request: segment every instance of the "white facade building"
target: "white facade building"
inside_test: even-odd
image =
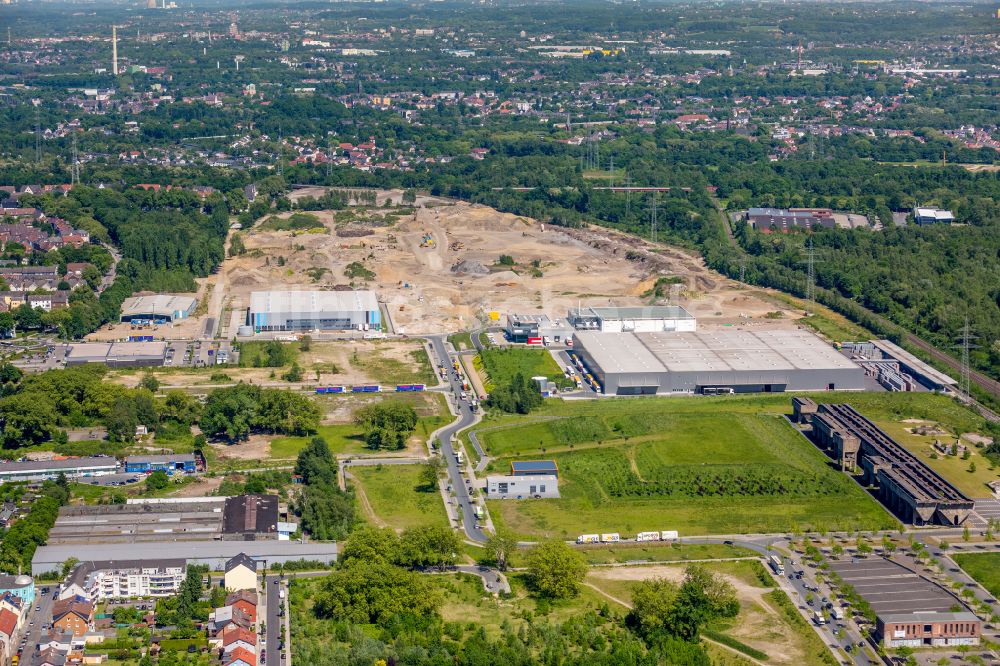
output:
[[[578,309],[570,310],[568,319],[576,329],[609,332],[692,332],[696,330],[696,318],[680,306],[651,306],[649,307],[582,307]]]
[[[487,495],[489,499],[502,499],[559,498],[558,476],[538,475],[525,475],[523,476],[491,476],[487,478]]]
[[[124,561],[84,562],[78,565],[61,589],[59,595],[60,600],[80,595],[94,602],[111,599],[146,597],[167,597],[177,594],[187,574],[187,565],[185,559],[166,559],[155,561]]]

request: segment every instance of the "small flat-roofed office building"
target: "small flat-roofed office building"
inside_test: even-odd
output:
[[[195,472],[197,467],[194,454],[190,453],[177,454],[131,456],[125,459],[125,472],[130,473],[142,473],[160,471],[172,472],[176,471],[185,472]]]
[[[572,337],[574,329],[568,322],[560,320],[553,321],[545,314],[513,314],[507,314],[507,324],[505,328],[505,335],[510,342],[522,344],[534,340],[541,342],[546,336],[550,342],[562,343]]]
[[[250,304],[246,324],[256,332],[298,332],[316,330],[381,330],[381,313],[375,293],[371,291],[295,291],[256,291],[251,293]]]
[[[511,461],[511,476],[559,476],[558,465],[554,460],[544,460],[540,461]]]
[[[913,212],[915,223],[919,225],[934,224],[952,224],[955,220],[954,214],[949,211],[930,207],[915,208]]]
[[[910,613],[891,613],[877,616],[876,635],[886,648],[894,649],[904,647],[914,648],[925,647],[976,646],[980,644],[982,623],[976,615],[967,611],[955,612],[918,611]]]
[[[526,476],[491,476],[487,478],[487,498],[492,499],[528,499],[559,498],[558,481],[557,476],[528,475]]]
[[[196,305],[196,299],[190,296],[184,296],[164,294],[131,297],[125,300],[122,306],[121,322],[129,322],[136,320],[163,321],[171,322],[186,318],[193,313]]]
[[[578,330],[594,330],[604,332],[633,332],[696,331],[696,318],[680,306],[638,306],[636,307],[583,307],[569,310],[568,320]]]
[[[754,228],[765,233],[778,232],[786,232],[794,228],[812,229],[814,227],[821,227],[834,228],[835,222],[832,211],[828,209],[797,209],[749,208],[744,219]]]
[[[811,333],[800,330],[631,333],[607,333],[595,331],[577,331],[575,351],[607,395],[695,394],[837,390],[865,390],[865,376],[862,368]]]

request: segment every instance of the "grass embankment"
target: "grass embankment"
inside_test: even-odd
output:
[[[684,534],[772,531],[894,528],[896,521],[848,478],[831,468],[828,459],[791,428],[781,415],[790,412],[790,396],[738,396],[718,398],[663,398],[566,402],[551,399],[529,417],[507,416],[490,417],[477,430],[497,469],[507,469],[511,458],[556,458],[561,470],[560,500],[491,503],[494,519],[525,536],[571,538],[579,534],[610,531],[632,534],[643,530],[678,529]],[[925,451],[934,439],[906,432],[908,418],[932,421],[950,432],[974,432],[984,424],[980,417],[945,397],[928,394],[864,394],[826,393],[813,396],[823,402],[849,402],[909,447]],[[927,453],[928,463],[970,491],[995,474],[980,457],[981,480],[966,471],[956,472],[954,460],[932,460]]]
[[[449,335],[447,339],[457,351],[472,349],[473,345],[470,332],[462,332],[450,335]]]
[[[970,554],[955,554],[951,557],[966,573],[986,588],[994,597],[1000,596],[1000,553],[974,553]]]

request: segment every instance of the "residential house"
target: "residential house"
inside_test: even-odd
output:
[[[222,661],[223,666],[256,666],[257,662],[257,658],[255,653],[247,649],[240,647],[225,655]]]
[[[75,637],[84,635],[93,628],[94,610],[93,604],[82,596],[68,599],[62,599],[55,602],[53,606],[53,627],[57,630],[70,633]]]
[[[228,654],[238,649],[244,649],[252,653],[256,651],[256,637],[255,633],[247,629],[235,626],[232,626],[222,633],[222,648],[224,654]]]
[[[0,611],[0,642],[6,647],[0,653],[0,660],[4,661],[11,656],[6,650],[11,649],[16,645],[16,637],[19,621],[19,616],[5,608]]]
[[[225,567],[224,582],[224,587],[229,590],[237,591],[242,590],[256,590],[257,586],[257,562],[242,552],[228,560]]]
[[[216,609],[209,615],[209,629],[215,633],[219,633],[225,630],[227,626],[234,625],[248,629],[254,626],[255,619],[242,610],[229,606],[225,606]]]
[[[226,606],[234,608],[246,614],[254,622],[256,622],[257,610],[257,596],[256,592],[248,590],[241,590],[228,594],[226,601]]]

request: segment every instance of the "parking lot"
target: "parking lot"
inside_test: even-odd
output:
[[[976,499],[974,507],[974,514],[980,518],[980,521],[975,521],[973,526],[981,529],[987,527],[990,521],[1000,521],[1000,500],[994,499]]]
[[[830,561],[830,568],[838,573],[846,583],[853,586],[859,595],[867,601],[876,613],[907,613],[921,611],[948,611],[959,601],[943,588],[921,577],[902,566],[888,560],[871,558],[851,561]]]

